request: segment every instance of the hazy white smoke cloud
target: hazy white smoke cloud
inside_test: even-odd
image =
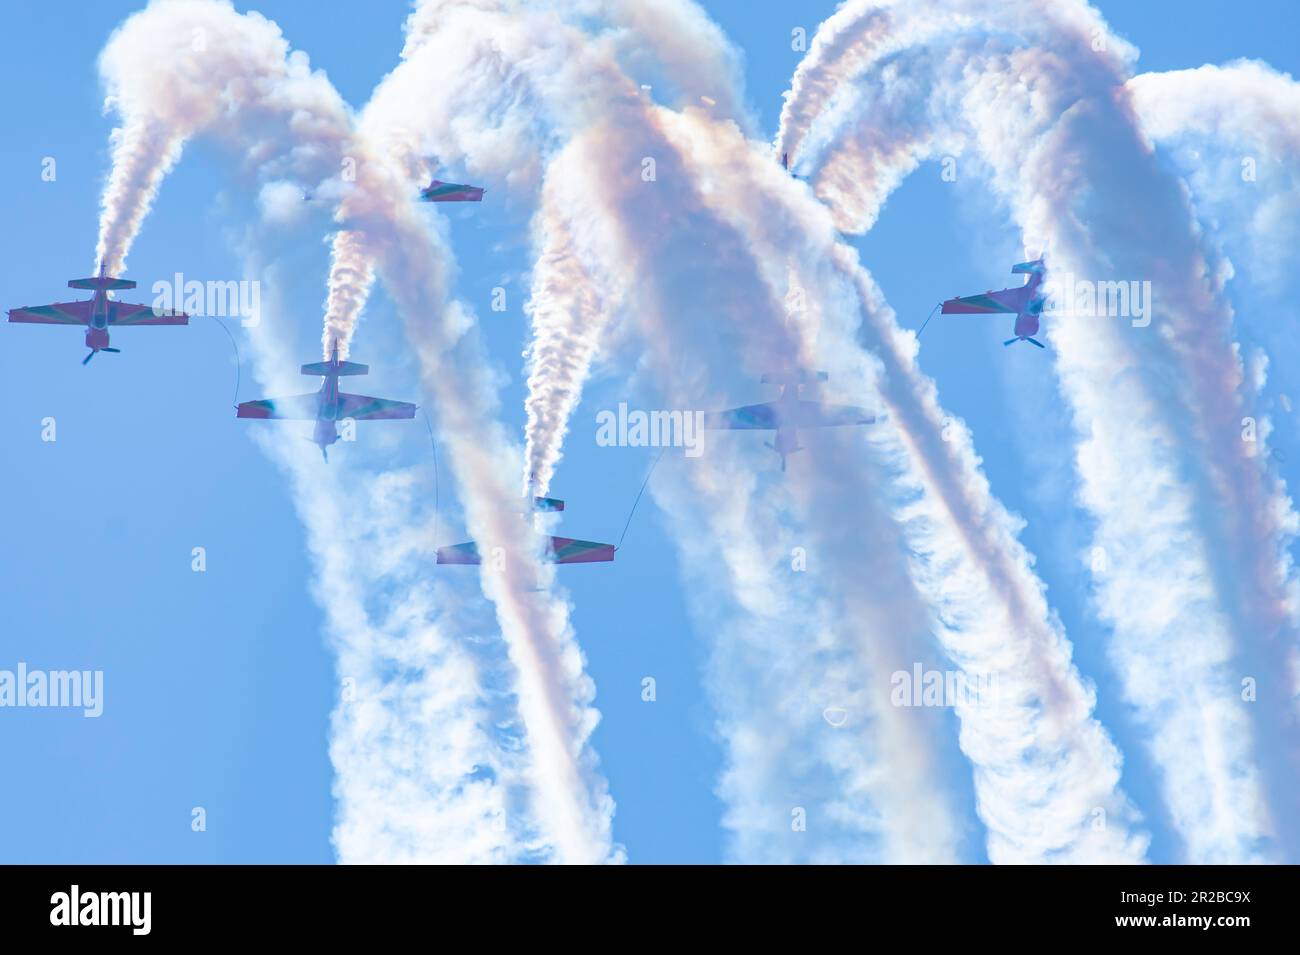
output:
[[[1177,154],[1199,210],[1204,207],[1212,233],[1227,233],[1238,241],[1251,279],[1276,297],[1293,292],[1293,250],[1300,238],[1300,83],[1258,61],[1239,61],[1231,64],[1137,75],[1126,84],[1145,134]],[[1255,316],[1245,314],[1239,320],[1254,323]]]

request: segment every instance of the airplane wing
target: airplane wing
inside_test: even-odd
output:
[[[89,324],[91,300],[83,300],[74,302],[60,303],[42,306],[14,309],[8,312],[10,322],[73,325],[84,325]]]
[[[549,540],[548,553],[551,560],[556,563],[565,564],[587,562],[606,562],[614,560],[615,546],[597,542],[551,536]],[[456,564],[473,565],[481,563],[481,559],[476,542],[471,541],[437,548],[436,562],[440,564]]]
[[[437,548],[436,563],[441,564],[479,564],[481,561],[476,542],[471,541],[463,543],[441,547]]]
[[[877,419],[865,409],[852,406],[827,404],[815,401],[801,400],[798,406],[797,419],[793,421],[783,421],[782,425],[794,427],[820,427],[871,424]]]
[[[712,429],[774,429],[778,427],[776,404],[770,403],[757,404],[706,414],[704,420],[704,427]]]
[[[237,408],[237,418],[314,420],[319,416],[320,396],[318,392],[314,393],[278,398],[249,401],[240,403]]]
[[[586,562],[614,561],[614,545],[554,536],[550,538],[549,550],[555,563],[564,564]]]
[[[433,202],[455,202],[464,201],[477,202],[482,200],[484,188],[465,184],[449,183],[434,179],[430,185],[421,190],[421,197],[424,201]]]
[[[109,308],[110,324],[118,326],[153,325],[188,325],[188,316],[184,313],[168,310],[155,311],[151,306],[112,301]]]
[[[990,291],[983,294],[949,299],[942,303],[941,314],[961,314],[1020,313],[1025,307],[1029,292],[1028,285],[996,291]]]
[[[337,419],[350,418],[356,420],[405,419],[413,418],[416,410],[416,405],[411,403],[339,392]]]

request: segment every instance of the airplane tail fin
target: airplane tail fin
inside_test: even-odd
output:
[[[368,374],[368,365],[349,361],[340,361],[336,362],[318,362],[301,365],[301,373],[305,375],[328,376],[335,373],[339,376],[355,376]]]
[[[559,499],[543,497],[535,497],[533,502],[535,511],[563,511],[565,507],[565,502]]]
[[[103,290],[119,290],[136,288],[137,283],[133,281],[104,276],[86,278],[70,280],[68,286],[74,289]]]
[[[1045,270],[1045,266],[1043,256],[1038,259],[1033,261],[1015,264],[1011,270],[1013,274],[1042,274]]]

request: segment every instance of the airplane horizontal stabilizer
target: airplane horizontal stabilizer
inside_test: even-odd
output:
[[[563,511],[565,508],[565,502],[559,499],[543,497],[534,497],[534,508],[538,511]]]
[[[114,290],[133,289],[138,284],[134,281],[102,276],[70,280],[68,286],[75,289],[102,290]]]
[[[1042,258],[1034,261],[1021,263],[1014,265],[1011,271],[1015,274],[1029,273],[1030,274],[1044,272],[1045,268]]]
[[[798,369],[788,371],[763,373],[760,383],[781,385],[798,384],[803,384],[813,381],[828,381],[828,373],[824,371],[808,372]]]
[[[308,363],[301,366],[301,373],[305,375],[328,376],[335,373],[339,376],[355,376],[368,374],[368,365],[349,361],[341,361],[336,364],[329,362],[322,362]]]

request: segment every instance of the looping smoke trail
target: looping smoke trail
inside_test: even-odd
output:
[[[659,137],[638,146],[620,142],[620,132],[647,130],[646,101],[604,56],[602,49],[534,11],[522,16],[492,16],[508,4],[423,4],[414,16],[438,26],[429,36],[409,37],[403,68],[412,86],[437,86],[458,102],[478,96],[491,105],[472,114],[493,116],[496,124],[451,123],[439,103],[380,89],[365,113],[365,123],[379,123],[387,115],[389,126],[433,130],[428,143],[439,156],[463,162],[471,172],[494,168],[524,188],[537,179],[535,157],[556,142],[580,138],[589,154],[587,178],[620,188],[638,183],[642,157],[657,156],[662,176],[667,163],[680,163]],[[876,721],[826,741],[827,767],[808,767],[806,772],[832,774],[818,788],[821,793],[846,794],[832,810],[844,828],[822,829],[818,859],[840,851],[850,858],[875,857],[952,860],[955,831],[944,799],[927,784],[930,731],[919,730],[931,715],[880,707],[880,698],[867,693],[861,712],[876,711]],[[599,281],[603,307],[623,301],[618,290],[654,271],[646,249],[622,243],[623,254],[600,255]],[[723,494],[729,507],[713,509],[709,523],[721,528],[720,511],[739,517],[744,499],[734,488],[753,469],[748,467],[711,481],[712,494]],[[613,221],[621,235],[630,220],[642,228],[673,218],[672,205],[661,205],[640,216],[569,216],[571,236],[574,222]],[[833,652],[840,661],[861,654],[843,621],[850,612],[823,598],[821,614],[839,617]],[[759,618],[763,634],[773,639],[807,623],[807,608],[789,608],[789,616]],[[748,772],[759,767],[741,741],[747,731],[735,724],[736,753]],[[756,545],[754,528],[740,532],[728,525],[714,536]],[[757,545],[745,553],[728,546],[729,562],[751,562]],[[857,668],[844,663],[833,669],[837,684]],[[896,635],[883,629],[881,644],[897,648]],[[825,727],[819,711],[799,714],[800,726],[808,716]],[[854,846],[835,842],[835,831],[858,841]],[[761,590],[756,580],[743,599],[756,600]],[[769,830],[770,822],[750,829],[756,840]],[[607,234],[587,246],[614,247]],[[748,799],[770,799],[776,794],[751,792]],[[803,852],[793,842],[780,851]],[[632,172],[620,185],[618,169]],[[398,147],[410,152],[412,136]],[[732,333],[745,329],[744,322],[735,322]],[[862,741],[863,750],[855,752],[852,740]],[[855,699],[855,693],[843,692],[839,699]],[[445,40],[454,30],[456,44]],[[613,160],[612,144],[622,158]],[[806,679],[816,668],[795,677]]]
[[[426,111],[439,108],[427,94],[429,77],[454,67],[442,58],[438,38],[409,36],[402,63],[385,79],[360,117],[359,128],[370,157],[359,165],[359,181],[343,202],[341,214],[364,236],[368,251],[406,323],[454,470],[465,497],[467,525],[486,556],[481,572],[484,592],[492,600],[518,676],[519,706],[527,734],[538,816],[560,861],[592,862],[623,857],[610,836],[613,805],[588,742],[598,715],[591,705],[594,691],[569,622],[567,604],[552,593],[553,569],[541,565],[541,543],[531,523],[519,512],[519,498],[512,477],[520,468],[519,455],[499,424],[483,425],[494,417],[496,398],[482,369],[487,366],[468,309],[447,299],[449,251],[429,231],[417,211],[415,197],[423,137],[410,131],[438,128]],[[458,56],[483,56],[488,64],[499,61],[502,47],[534,48],[544,32],[527,35],[518,23],[499,33],[488,31],[473,6],[454,5]],[[422,5],[407,25],[433,22]],[[358,306],[363,296],[353,299],[342,314]],[[466,66],[474,74],[482,66],[471,60]]]
[[[1119,336],[1113,322],[1081,322],[1070,316],[1054,319],[1052,334],[1063,393],[1072,403],[1081,439],[1079,456],[1084,506],[1099,518],[1098,543],[1111,568],[1098,582],[1099,611],[1116,629],[1115,660],[1142,720],[1152,728],[1154,750],[1166,773],[1165,798],[1194,859],[1210,860],[1258,858],[1279,817],[1263,811],[1250,730],[1233,698],[1229,659],[1246,648],[1294,645],[1292,573],[1283,555],[1295,515],[1281,487],[1265,480],[1240,452],[1234,421],[1242,416],[1241,370],[1229,342],[1230,312],[1221,300],[1221,279],[1199,245],[1184,202],[1152,165],[1124,96],[1116,96],[1134,55],[1088,7],[1021,4],[1018,11],[970,2],[969,8],[990,31],[1004,30],[1009,16],[1029,38],[1030,49],[983,55],[941,68],[933,102],[965,124],[1000,193],[1025,231],[1027,247],[1049,250],[1049,261],[1063,273],[1108,277],[1118,263],[1152,279],[1171,327],[1187,325],[1179,334]],[[1149,248],[1123,243],[1116,210],[1099,200],[1123,196],[1123,219],[1162,223],[1161,261],[1152,261]],[[1181,611],[1166,601],[1152,602],[1149,594],[1180,595]],[[1105,422],[1130,421],[1127,435]],[[1178,383],[1154,391],[1142,381]],[[1237,571],[1215,557],[1232,555]]]
[[[991,496],[973,453],[967,431],[944,417],[929,383],[913,366],[914,337],[898,328],[894,316],[850,249],[836,241],[826,212],[802,201],[801,192],[771,178],[769,161],[727,131],[688,113],[668,124],[681,152],[695,159],[694,176],[709,186],[701,191],[717,214],[735,221],[760,259],[790,253],[791,235],[801,237],[799,287],[832,289],[841,277],[852,280],[851,308],[823,309],[821,321],[806,326],[805,348],[830,364],[858,351],[852,320],[834,320],[833,315],[863,316],[858,335],[872,348],[883,372],[872,382],[899,433],[893,442],[886,431],[874,440],[893,463],[896,483],[913,488],[898,511],[914,556],[912,573],[943,622],[938,632],[949,654],[969,675],[996,675],[999,695],[996,708],[959,707],[963,749],[974,762],[983,818],[989,827],[993,861],[1134,861],[1142,857],[1146,837],[1126,832],[1132,813],[1118,787],[1120,756],[1092,714],[1094,695],[1072,664],[1070,645],[1046,602],[1043,584],[1031,573],[1031,559],[1016,538],[1016,523]],[[1096,807],[1104,805],[1112,816],[1106,835],[1088,831]],[[816,497],[832,497],[835,489],[826,487]]]
[[[1082,752],[1093,754],[1078,763],[1079,771],[1075,779],[1087,779],[1092,790],[1100,789],[1103,795],[1116,784],[1118,759],[1113,747],[1095,722],[1090,720],[1091,698],[1079,685],[1077,673],[1072,673],[1068,660],[1068,643],[1064,651],[1064,664],[1052,663],[1059,671],[1049,668],[1045,684],[1040,678],[1036,685],[1044,688],[1049,699],[1073,693],[1078,701],[1081,716],[1071,716],[1066,722],[1074,721],[1079,727],[1078,735],[1072,744],[1067,737],[1063,743],[1066,753],[1072,752],[1072,747],[1082,747]],[[1069,826],[1082,824],[1095,802],[1084,802],[1062,826],[1056,842],[1052,842],[1052,836],[1046,837],[1047,851],[1060,851],[1083,833],[1069,835]],[[1103,858],[1109,852],[1111,858],[1141,855],[1142,840],[1138,839],[1126,846],[1122,837],[1108,849],[1101,849]],[[1057,648],[1064,642],[1059,632],[1053,633],[1051,626],[1040,623],[1039,628],[1043,633],[1042,644],[1047,650],[1046,660],[1061,652]],[[1071,797],[1069,776],[1058,774],[1058,788],[1067,800]],[[1034,595],[1042,605],[1041,585],[1029,574],[1029,591],[1034,593],[1034,584],[1039,589]],[[1059,714],[1070,712],[1077,704],[1063,705],[1056,703],[1049,708]],[[1034,827],[1023,820],[1010,819],[1006,822],[1014,827],[1017,822],[1024,831],[1032,831]],[[1027,615],[1032,619],[1034,611],[1022,609],[1018,612],[1022,619]],[[686,155],[699,155],[697,149],[678,149]],[[1037,609],[1040,619],[1047,612],[1044,604]],[[753,188],[752,184],[742,178],[746,188]],[[1014,840],[1009,843],[1008,851],[1023,851],[1010,848],[1014,844]],[[1099,847],[1086,847],[1082,851],[1093,851]],[[1116,805],[1123,809],[1122,795]],[[736,171],[733,164],[729,171],[734,175]],[[732,196],[730,200],[734,205],[736,199]],[[1006,569],[997,572],[1005,575]],[[1089,757],[1095,761],[1088,763]]]
[[[1107,791],[1116,785],[1118,759],[1113,747],[1095,722],[1090,720],[1092,704],[1090,695],[1081,692],[1077,673],[1072,673],[1068,660],[1068,643],[1064,651],[1064,663],[1052,663],[1060,672],[1049,669],[1046,683],[1039,679],[1035,685],[1045,688],[1049,702],[1055,697],[1063,700],[1073,693],[1079,703],[1050,702],[1049,711],[1058,715],[1069,712],[1076,706],[1081,710],[1081,716],[1071,715],[1066,721],[1067,725],[1072,721],[1079,726],[1076,737],[1072,740],[1066,735],[1060,744],[1063,748],[1061,752],[1072,759],[1080,753],[1091,754],[1072,762],[1070,766],[1075,767],[1073,779],[1065,773],[1057,773],[1057,802],[1078,797],[1077,809],[1063,821],[1056,819],[1054,831],[1050,826],[1041,827],[1051,831],[1041,837],[1045,843],[1042,850],[1029,846],[1016,848],[1016,841],[1004,834],[1008,847],[1002,854],[1019,853],[1050,852],[1062,853],[1067,851],[1096,852],[1103,858],[1128,858],[1142,855],[1142,839],[1135,839],[1131,845],[1125,845],[1122,827],[1116,826],[1115,832],[1117,839],[1107,848],[1099,845],[1086,846],[1078,850],[1068,848],[1073,841],[1083,839],[1082,824],[1099,799],[1123,809],[1123,797],[1116,801],[1106,796]],[[1059,646],[1063,642],[1058,632],[1054,635],[1050,627],[1040,624],[1045,647]],[[1034,825],[1021,818],[1007,820],[1008,832],[1019,830],[1034,832]],[[688,155],[698,155],[698,149],[679,147],[677,152]],[[609,215],[631,219],[637,218],[621,209]],[[1070,792],[1071,785],[1087,779],[1087,789],[1075,785],[1076,793]],[[668,340],[661,329],[657,328],[649,334]],[[752,182],[742,175],[743,188],[754,189]],[[634,261],[637,255],[625,250],[624,255]],[[734,162],[729,168],[732,175],[738,174]],[[729,525],[727,532],[734,535],[737,529]],[[1078,826],[1078,833],[1070,833],[1070,826]],[[1040,616],[1046,613],[1045,606],[1038,609]],[[1099,794],[1094,798],[1086,795],[1099,790]],[[653,150],[663,161],[663,154],[657,149]],[[1052,649],[1045,659],[1051,659],[1051,653],[1060,653]],[[1035,595],[1041,605],[1041,585],[1040,592]],[[1022,617],[1033,612],[1020,610]],[[553,436],[557,432],[552,428],[547,433]],[[737,199],[733,195],[728,201],[735,203]],[[975,602],[975,597],[967,597],[969,601]],[[609,166],[610,160],[606,159],[603,164]],[[741,731],[736,727],[737,739]]]
[[[785,494],[755,498],[755,482],[768,465],[724,450],[721,441],[691,467],[691,490],[675,486],[655,494],[678,517],[678,536],[691,568],[724,568],[719,595],[708,583],[717,571],[690,578],[711,595],[712,612],[696,608],[697,617],[718,636],[714,685],[723,697],[730,765],[723,784],[740,859],[756,860],[863,858],[954,860],[957,840],[946,799],[923,781],[933,776],[932,714],[889,707],[885,694],[851,685],[850,673],[878,688],[885,683],[884,674],[916,659],[902,646],[903,634],[928,624],[910,595],[904,567],[884,559],[876,581],[856,579],[851,607],[829,587],[810,603],[799,599],[766,564],[764,549],[792,532],[784,526]],[[588,129],[579,155],[587,157],[582,200],[566,211],[571,221],[605,221],[613,226],[594,250],[601,272],[621,276],[618,287],[636,288],[634,314],[654,373],[667,394],[707,374],[718,384],[739,359],[752,371],[781,368],[797,352],[770,297],[755,298],[756,271],[765,267],[745,249],[743,240],[701,206],[681,150],[663,136],[655,110],[639,103]],[[806,548],[835,564],[828,526],[857,527],[868,540],[887,539],[891,532],[869,500],[858,494],[846,513],[804,532]],[[819,836],[793,840],[781,835],[770,802],[785,792],[800,791],[819,821]],[[829,736],[821,710],[800,694],[811,687],[812,701],[826,697],[854,708],[854,727]],[[818,633],[818,651],[811,659],[787,660],[770,649],[793,629]],[[657,156],[660,181],[650,185],[617,173],[640,155]],[[689,235],[714,252],[707,262],[668,254]],[[821,760],[795,755],[799,740],[807,740]],[[764,661],[764,673],[752,669],[755,658]],[[679,370],[685,360],[698,370]]]
[[[343,861],[501,861],[518,856],[522,849],[506,826],[505,777],[512,769],[482,728],[493,719],[481,689],[475,661],[442,631],[426,581],[404,577],[422,555],[411,554],[406,526],[422,516],[407,475],[350,473],[346,482],[307,464],[291,442],[265,441],[294,480],[294,498],[306,527],[318,576],[314,589],[334,637],[340,674],[356,682],[356,702],[341,702],[334,712],[329,752],[337,770],[335,846]],[[256,14],[240,15],[229,4],[207,0],[174,0],[154,3],[128,19],[113,36],[99,61],[112,106],[121,103],[127,127],[171,129],[170,147],[152,156],[140,138],[125,137],[116,152],[105,207],[106,263],[122,262],[160,181],[189,135],[207,134],[225,140],[240,157],[258,147],[258,179],[312,181],[338,162],[351,136],[350,113],[322,74],[312,72],[304,55],[291,51],[275,25]],[[262,325],[253,335],[253,354],[262,382],[289,363],[272,331]],[[190,50],[159,70],[156,50]],[[378,600],[390,612],[377,620],[367,608]],[[371,560],[357,562],[354,551],[363,539]]]
[[[777,157],[788,155],[792,165],[814,120],[820,116],[843,83],[857,75],[865,58],[877,55],[881,41],[889,36],[894,27],[891,8],[896,0],[849,0],[820,24],[809,49],[792,76],[789,90],[785,91],[775,144]]]

